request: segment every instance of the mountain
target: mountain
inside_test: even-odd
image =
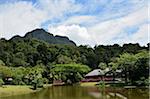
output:
[[[71,40],[67,37],[65,36],[61,36],[57,35],[55,36],[52,34],[48,32],[43,29],[36,29],[30,32],[26,33],[24,37],[22,37],[18,35],[15,36],[11,38],[11,40],[15,40],[26,39],[34,38],[40,40],[42,40],[49,43],[50,44],[61,44],[72,45],[76,46],[76,44]]]

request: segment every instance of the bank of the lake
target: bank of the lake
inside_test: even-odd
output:
[[[43,88],[38,88],[37,90],[33,90],[32,87],[33,86],[21,85],[3,85],[3,87],[0,87],[0,97],[14,96],[17,95],[29,94],[32,93],[37,92],[45,88],[52,86],[52,84],[45,84],[44,83]]]
[[[0,87],[0,97],[14,96],[17,95],[27,94],[39,91],[43,88],[38,88],[37,90],[33,90],[32,87],[32,86],[23,85],[25,86],[21,85],[3,85],[3,87]],[[43,86],[46,87],[46,86],[47,85]]]
[[[16,96],[18,95],[29,94],[40,91],[41,90],[45,88],[47,88],[53,86],[52,84],[45,84],[44,83],[43,88],[38,88],[37,90],[33,90],[32,87],[33,86],[23,85],[3,85],[3,87],[0,87],[0,97]],[[90,82],[92,83],[80,83],[80,86],[84,87],[83,86],[85,87],[94,86],[98,83],[93,82],[95,83]]]
[[[95,86],[97,86],[95,85],[99,83],[97,82],[83,82],[79,84],[81,85],[80,86],[84,87]]]

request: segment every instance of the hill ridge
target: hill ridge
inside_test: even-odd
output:
[[[10,40],[14,40],[27,39],[33,38],[44,41],[50,44],[63,44],[76,46],[76,43],[75,42],[71,40],[66,36],[55,35],[55,36],[51,33],[48,32],[41,28],[38,28],[33,30],[29,32],[28,32],[22,37],[18,35],[13,36]]]

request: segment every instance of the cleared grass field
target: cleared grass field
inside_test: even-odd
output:
[[[95,85],[99,82],[83,82],[79,84],[81,85],[79,86],[86,86],[84,87],[89,86],[97,86]]]
[[[0,87],[0,97],[3,97],[17,95],[26,94],[30,93],[35,92],[35,91],[31,89],[31,86],[23,86],[9,85],[5,85],[2,87]]]

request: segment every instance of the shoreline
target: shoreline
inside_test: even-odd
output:
[[[21,85],[3,85],[3,87],[0,87],[0,99],[2,97],[6,97],[19,95],[23,95],[37,92],[42,90],[51,86],[51,84],[47,84],[49,85],[44,85],[43,88],[39,88],[36,90],[31,89],[32,87],[33,86]]]
[[[27,94],[32,93],[37,91],[32,90],[31,87],[32,86],[27,86],[13,85],[3,85],[3,87],[0,87],[0,97],[5,97],[19,95]]]
[[[94,87],[98,86],[98,83],[100,82],[84,82],[80,83],[80,86],[83,87]],[[115,87],[119,88],[119,87],[127,89],[132,88],[149,88],[149,86],[142,86],[128,85],[116,86],[118,85],[114,86]],[[111,84],[106,84],[105,87],[112,87]]]
[[[42,88],[38,88],[37,90],[30,89],[32,88],[32,86],[22,85],[3,85],[3,87],[0,87],[0,98],[5,97],[13,96],[22,95],[29,94],[33,93],[38,92],[46,88],[53,86],[53,84],[44,84]],[[90,82],[88,83],[80,83],[79,86],[84,87],[98,87],[96,82],[91,82],[93,83]],[[129,88],[141,88],[137,86],[136,87],[134,86],[135,87],[129,86],[124,86],[120,88],[122,88],[128,89]],[[105,87],[109,87],[111,86],[107,86]],[[146,88],[148,87],[143,87]]]

